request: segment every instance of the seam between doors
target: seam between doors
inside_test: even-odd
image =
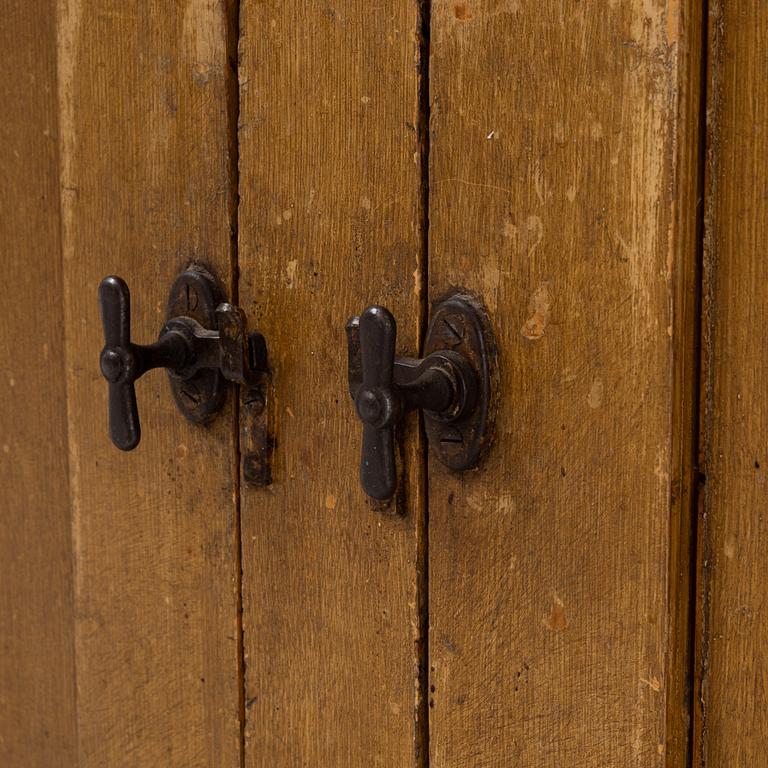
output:
[[[227,122],[229,181],[229,197],[228,204],[230,235],[230,294],[234,305],[239,306],[239,266],[238,262],[239,214],[239,138],[238,131],[240,111],[239,77],[238,73],[241,26],[241,0],[228,0],[226,9],[227,13],[226,53],[227,57]],[[240,390],[239,386],[233,398],[232,423],[231,427],[233,448],[232,467],[232,484],[233,492],[236,559],[235,565],[237,598],[237,659],[239,730],[239,767],[245,768],[245,728],[246,724],[244,626],[243,621],[243,558],[241,516],[241,483],[240,412]]]
[[[704,261],[706,226],[707,125],[708,89],[708,0],[703,0],[700,5],[683,12],[681,19],[688,29],[687,62],[680,69],[682,105],[677,119],[684,121],[690,116],[690,125],[677,132],[683,143],[676,171],[683,179],[681,216],[688,216],[692,205],[692,241],[684,233],[685,219],[679,220],[679,270],[691,273],[689,284],[684,274],[676,280],[675,311],[681,315],[675,326],[679,338],[675,348],[675,390],[673,424],[680,428],[678,473],[671,497],[672,526],[677,522],[680,539],[676,549],[670,549],[669,602],[679,639],[667,652],[676,654],[669,662],[682,665],[671,688],[683,697],[669,697],[667,704],[667,742],[671,736],[681,739],[680,748],[667,750],[666,765],[670,768],[680,765],[691,767],[696,764],[697,697],[699,689],[700,570],[701,536],[699,512],[704,478],[701,470],[704,399],[703,395],[705,342]],[[693,166],[694,178],[685,186],[685,166]],[[676,556],[681,571],[679,576],[674,572]],[[675,529],[670,527],[671,541],[675,539]]]
[[[713,282],[711,203],[715,196],[716,178],[714,136],[717,125],[719,102],[718,83],[716,67],[720,50],[722,32],[716,20],[710,21],[710,11],[718,9],[718,4],[702,0],[704,21],[701,78],[701,100],[700,215],[701,237],[697,244],[700,275],[699,372],[698,389],[700,405],[697,424],[698,428],[696,450],[699,469],[694,523],[696,527],[694,560],[695,572],[694,610],[692,633],[693,650],[691,664],[692,670],[691,766],[703,768],[707,765],[706,748],[707,727],[706,716],[706,696],[710,627],[709,620],[711,571],[708,567],[711,555],[706,508],[706,475],[709,464],[712,404],[711,397],[712,332]]]
[[[421,492],[419,496],[423,507],[416,521],[422,527],[417,533],[417,580],[416,584],[419,628],[419,638],[418,691],[415,715],[415,763],[418,768],[428,768],[430,760],[430,731],[429,716],[431,707],[429,653],[429,451],[422,419],[420,419],[421,468]],[[418,134],[420,154],[420,241],[419,268],[420,272],[419,293],[419,350],[423,345],[429,318],[429,261],[430,151],[430,78],[431,0],[418,0],[419,41],[418,58]]]

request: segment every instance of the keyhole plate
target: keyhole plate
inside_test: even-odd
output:
[[[477,406],[458,420],[446,421],[429,412],[424,413],[425,428],[432,451],[439,460],[452,470],[466,470],[478,465],[491,443],[498,397],[496,344],[489,318],[481,301],[468,292],[459,291],[437,302],[433,308],[424,348],[424,356],[440,351],[449,350],[462,354],[469,362],[475,372],[479,384]]]
[[[178,317],[188,317],[197,321],[203,328],[217,329],[215,309],[224,299],[215,277],[203,266],[193,264],[178,275],[170,291],[166,313],[166,321]],[[178,408],[186,418],[195,423],[206,423],[220,410],[224,403],[226,394],[226,381],[219,370],[211,369],[201,369],[191,377],[183,379],[169,370],[170,386]]]

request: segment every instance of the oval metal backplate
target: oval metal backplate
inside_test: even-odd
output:
[[[424,356],[443,350],[451,350],[461,354],[469,361],[477,376],[478,394],[476,406],[472,411],[458,420],[446,421],[429,412],[424,413],[425,430],[432,450],[438,459],[452,470],[466,470],[478,465],[491,443],[496,409],[496,343],[488,316],[481,302],[469,293],[458,292],[440,301],[434,306],[425,343]]]
[[[166,321],[178,317],[188,317],[197,321],[203,328],[215,330],[217,326],[215,311],[217,306],[224,301],[223,295],[213,275],[203,267],[198,265],[192,265],[178,275],[171,289],[167,305]],[[196,423],[206,423],[221,409],[225,400],[227,383],[220,371],[212,369],[202,369],[190,378],[182,379],[169,370],[169,379],[174,398],[179,409],[187,419]]]

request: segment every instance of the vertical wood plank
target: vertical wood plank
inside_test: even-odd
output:
[[[458,285],[474,291],[485,299],[499,338],[501,398],[495,443],[485,465],[475,473],[454,477],[433,460],[429,470],[431,766],[505,766],[684,766],[687,747],[686,684],[692,409],[694,388],[684,371],[694,358],[697,119],[700,18],[677,2],[528,2],[524,0],[434,0],[431,37],[430,299]]]
[[[0,310],[0,503],[3,518],[0,527],[0,764],[8,768],[71,768],[76,765],[75,703],[70,520],[67,457],[66,389],[64,385],[63,302],[61,264],[58,176],[55,7],[51,0],[0,3],[0,93],[3,115],[0,121],[0,260],[3,267],[3,298]]]
[[[59,0],[59,55],[64,269],[71,478],[74,522],[77,683],[80,766],[127,766],[232,767],[240,765],[238,614],[238,563],[234,426],[231,397],[225,412],[207,429],[188,424],[175,408],[164,372],[153,371],[136,385],[143,428],[142,444],[131,454],[120,453],[107,439],[106,387],[97,367],[102,341],[96,294],[100,278],[113,272],[124,276],[132,290],[133,338],[143,344],[155,339],[163,322],[168,291],[177,272],[193,260],[209,265],[227,288],[232,280],[231,224],[234,193],[231,153],[231,100],[234,78],[229,61],[231,10],[222,0],[184,0],[178,3],[93,0]]]
[[[345,319],[376,302],[390,307],[399,322],[398,354],[417,349],[421,296],[421,250],[419,108],[418,97],[419,17],[417,0],[400,0],[381,6],[360,0],[347,0],[327,5],[290,0],[276,5],[244,0],[241,11],[240,70],[241,75],[239,253],[241,302],[269,341],[274,380],[275,447],[272,485],[265,489],[242,486],[244,628],[246,673],[246,766],[405,766],[421,764],[417,698],[419,622],[418,570],[422,519],[421,448],[412,418],[402,438],[405,454],[400,515],[375,510],[366,502],[358,480],[361,429],[346,387]]]
[[[699,668],[703,678],[697,722],[697,766],[757,766],[765,763],[766,707],[768,700],[768,618],[765,583],[768,566],[768,522],[765,518],[768,463],[768,401],[764,395],[768,353],[764,341],[768,271],[765,261],[765,246],[768,235],[768,203],[764,162],[768,154],[768,7],[754,0],[737,4],[716,0],[710,4],[707,217],[705,264],[705,371],[702,467],[705,478],[701,523],[703,531],[701,552],[702,602]]]

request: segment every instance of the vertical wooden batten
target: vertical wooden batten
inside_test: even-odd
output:
[[[431,29],[430,296],[433,300],[458,285],[483,297],[498,333],[501,399],[495,442],[485,464],[476,472],[454,477],[432,460],[429,471],[430,718],[431,765],[437,768],[517,762],[529,766],[685,766],[688,758],[690,537],[696,395],[697,222],[701,16],[678,2],[655,0],[644,4],[434,0]]]
[[[136,451],[124,455],[110,444],[107,433],[107,388],[98,370],[98,353],[103,343],[96,293],[100,278],[113,272],[125,277],[132,291],[133,339],[144,344],[155,339],[163,322],[168,291],[177,272],[191,261],[209,264],[226,288],[231,285],[234,266],[230,232],[235,194],[231,164],[231,71],[228,57],[231,5],[213,0],[185,0],[179,3],[90,0],[60,0],[58,7],[58,47],[66,362],[75,580],[78,742],[80,768],[111,766],[239,767],[240,761],[238,578],[234,419],[231,398],[223,414],[209,427],[192,426],[177,412],[163,371],[152,372],[136,384],[144,438]]]
[[[70,520],[67,457],[67,416],[62,319],[63,315],[58,176],[55,5],[48,0],[33,0],[24,3],[0,2],[0,101],[4,113],[0,125],[0,259],[3,269],[3,297],[0,306],[0,541],[0,765],[9,766],[74,768],[76,760],[75,689]]]
[[[768,604],[766,600],[768,525],[765,514],[768,483],[768,398],[764,395],[768,354],[764,341],[768,272],[764,251],[768,236],[768,194],[764,161],[768,156],[768,7],[754,0],[738,3],[710,0],[708,90],[708,157],[704,311],[705,316],[702,441],[702,470],[706,481],[701,501],[700,598],[698,672],[702,678],[697,703],[695,765],[711,768],[761,765],[765,763],[766,705],[768,698]]]
[[[294,0],[273,5],[246,0],[241,3],[240,74],[240,188],[239,231],[240,301],[268,340],[273,376],[273,483],[267,488],[242,485],[243,605],[246,682],[246,765],[415,766],[424,764],[419,721],[420,606],[418,563],[423,522],[422,451],[414,417],[401,432],[403,463],[400,498],[387,512],[373,508],[362,493],[358,478],[361,427],[347,390],[345,320],[370,304],[385,303],[399,320],[398,354],[417,352],[422,296],[423,260],[419,123],[419,3],[415,0],[398,0],[383,7],[361,0],[322,5]]]

